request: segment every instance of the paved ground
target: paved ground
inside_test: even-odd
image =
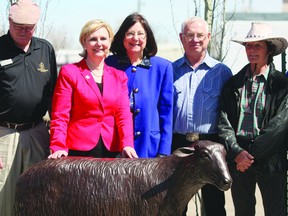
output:
[[[230,190],[226,192],[225,191],[226,206],[225,206],[227,214],[227,216],[234,216],[234,209]],[[197,216],[201,216],[200,205],[198,201],[198,215],[197,214],[196,206],[195,201],[195,195],[190,202],[188,206],[188,211],[187,216]],[[256,199],[257,203],[256,206],[256,216],[264,216],[264,212],[263,210],[261,197],[259,191],[257,187],[256,194]]]

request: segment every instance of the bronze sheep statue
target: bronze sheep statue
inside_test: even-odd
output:
[[[207,183],[215,185],[221,190],[228,190],[231,186],[232,180],[228,170],[225,158],[226,154],[225,148],[220,144],[209,141],[197,141],[190,147],[185,147],[175,150],[171,156],[151,159],[129,159],[121,158],[113,159],[73,157],[66,157],[55,160],[45,160],[35,165],[23,173],[18,180],[16,191],[16,202],[15,206],[16,216],[157,216],[174,216],[181,215],[184,208],[195,194]]]

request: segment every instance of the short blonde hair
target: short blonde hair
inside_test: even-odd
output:
[[[109,36],[111,42],[112,42],[114,38],[114,34],[112,29],[110,25],[104,21],[99,19],[94,19],[96,20],[91,20],[86,23],[83,27],[80,33],[79,40],[79,41],[82,46],[83,50],[79,55],[85,58],[87,57],[87,52],[84,48],[84,44],[87,37],[93,33],[95,31],[103,27],[107,29]]]

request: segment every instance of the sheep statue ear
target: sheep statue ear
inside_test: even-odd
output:
[[[173,153],[173,155],[180,157],[186,157],[192,155],[195,151],[194,147],[183,147],[176,149]]]

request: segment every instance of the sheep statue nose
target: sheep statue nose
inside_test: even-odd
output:
[[[223,184],[222,189],[225,191],[231,188],[233,180],[232,182],[232,178],[226,178],[223,180]]]

